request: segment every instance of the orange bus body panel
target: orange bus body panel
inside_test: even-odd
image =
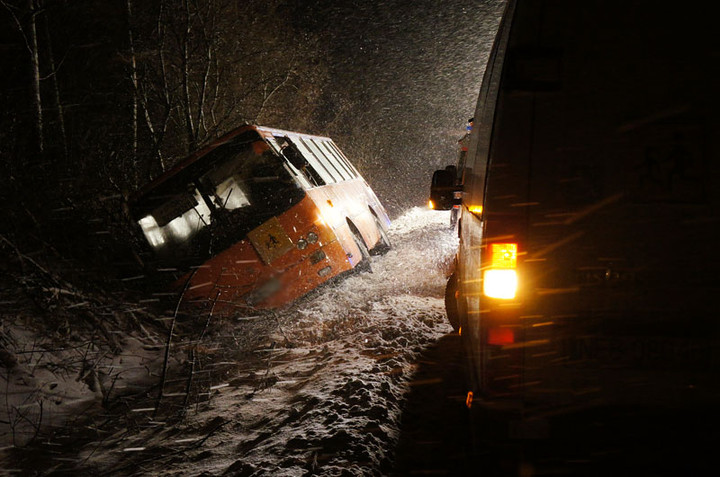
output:
[[[258,250],[261,244],[253,244],[249,238],[244,239],[207,261],[195,270],[184,275],[176,284],[178,288],[187,286],[184,299],[222,314],[249,308],[273,308],[290,302],[302,296],[322,283],[352,268],[344,249],[327,229],[318,223],[319,211],[310,197],[306,197],[297,205],[277,218],[284,232],[289,238],[293,245],[287,252],[266,264]],[[254,290],[271,280],[275,280],[277,290],[265,299],[258,297],[257,303],[249,298]],[[318,235],[317,243],[308,243],[307,248],[300,250],[296,245],[300,239],[306,237],[310,231]],[[317,272],[331,266],[329,271],[321,275]],[[324,257],[320,258],[319,250],[323,252]]]

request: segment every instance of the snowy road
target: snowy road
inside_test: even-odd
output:
[[[264,475],[283,476],[318,475],[386,475],[392,470],[394,449],[399,437],[399,421],[420,353],[451,331],[445,317],[443,299],[446,272],[456,247],[455,233],[448,228],[448,214],[414,208],[393,222],[390,232],[394,248],[384,256],[373,257],[372,272],[355,275],[317,292],[314,296],[271,318],[243,319],[217,325],[210,333],[229,350],[207,349],[204,370],[209,374],[202,399],[195,399],[187,406],[187,393],[180,393],[188,408],[182,421],[157,417],[138,417],[83,447],[74,463],[85,472],[93,470],[102,475]],[[140,416],[145,410],[133,402],[127,415]]]

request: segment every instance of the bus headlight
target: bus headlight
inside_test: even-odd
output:
[[[332,202],[328,200],[328,206],[320,206],[320,215],[318,218],[320,223],[328,227],[333,227],[338,226],[339,223],[344,222],[345,215],[340,211],[339,211],[333,206]]]

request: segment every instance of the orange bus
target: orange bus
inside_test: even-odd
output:
[[[183,301],[226,314],[254,308],[275,308],[289,303],[331,279],[351,270],[369,266],[370,255],[390,249],[387,231],[390,221],[384,208],[369,185],[330,138],[248,125],[236,129],[191,155],[134,194],[129,203],[130,214],[141,230],[152,252],[152,269],[171,274],[175,287],[183,292]]]

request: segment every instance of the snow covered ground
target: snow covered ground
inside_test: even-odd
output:
[[[97,436],[69,455],[59,457],[59,465],[73,472],[118,475],[262,475],[285,476],[318,475],[385,475],[390,472],[404,401],[420,352],[452,330],[445,319],[443,296],[446,274],[457,244],[454,232],[448,226],[448,214],[415,207],[393,222],[390,233],[394,248],[385,255],[373,258],[372,273],[357,274],[322,289],[288,309],[274,315],[231,320],[209,329],[207,342],[221,345],[192,346],[192,365],[195,375],[194,388],[205,378],[203,393],[176,392],[184,406],[174,405],[171,381],[160,409],[137,400],[127,403],[122,426],[109,415],[121,413],[117,407],[104,415],[98,415],[86,429]],[[184,409],[181,420],[162,412],[175,406]],[[185,386],[182,374],[175,381],[180,392]]]

